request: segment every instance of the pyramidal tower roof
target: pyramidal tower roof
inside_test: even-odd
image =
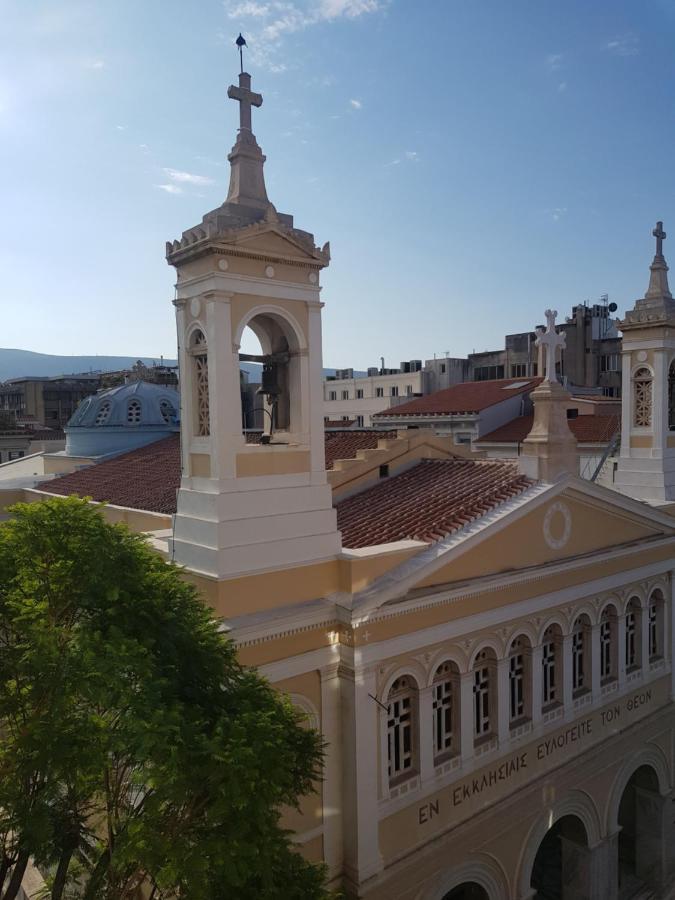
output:
[[[668,278],[668,267],[663,254],[663,242],[667,236],[663,228],[663,222],[658,221],[652,233],[656,241],[656,251],[650,269],[650,276],[648,288],[644,297],[636,301],[634,309],[627,312],[625,320],[621,324],[622,328],[654,322],[655,323],[675,318],[675,302],[669,289]]]
[[[262,107],[263,97],[251,89],[251,74],[243,71],[243,59],[237,85],[230,85],[227,92],[229,98],[239,103],[239,124],[234,145],[227,157],[231,167],[228,194],[222,205],[204,215],[201,224],[185,231],[180,239],[165,244],[168,263],[175,264],[196,253],[209,241],[227,239],[243,229],[272,226],[287,234],[326,265],[331,257],[328,244],[320,250],[315,246],[313,234],[295,228],[292,215],[279,213],[268,197],[264,177],[265,157],[253,131],[252,109]],[[240,51],[245,42],[241,45],[237,42]]]

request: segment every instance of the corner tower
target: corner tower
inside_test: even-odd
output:
[[[329,262],[329,245],[317,248],[312,234],[295,228],[292,216],[278,213],[267,197],[263,169],[265,158],[252,131],[251,109],[262,105],[262,96],[251,91],[251,76],[242,70],[238,85],[229,87],[227,96],[239,102],[240,127],[229,159],[232,171],[226,201],[166,247],[166,260],[177,269],[176,306],[181,382],[181,432],[182,474],[172,541],[173,559],[214,583],[255,574],[304,567],[301,582],[318,585],[317,574],[341,549],[325,467],[322,398],[322,356],[320,272]],[[259,398],[266,424],[264,443],[248,444],[243,433],[239,354],[242,334],[248,325],[259,339],[263,354],[263,391]],[[221,598],[219,587],[206,587],[217,610],[237,613]],[[275,605],[271,596],[262,605]]]
[[[650,268],[650,282],[644,298],[638,300],[620,325],[623,334],[622,357],[622,421],[620,457],[615,479],[616,489],[632,497],[657,503],[675,500],[675,304],[668,285],[668,268],[663,253],[663,241],[666,237],[661,221],[652,232],[656,240],[656,252]]]

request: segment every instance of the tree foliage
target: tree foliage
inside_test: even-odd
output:
[[[80,897],[84,900],[132,900],[142,884],[150,887],[153,899],[185,897],[191,900],[326,898],[322,868],[308,864],[294,850],[280,823],[281,809],[310,791],[320,772],[321,748],[317,734],[302,725],[298,712],[257,674],[237,663],[234,649],[177,568],[164,562],[138,534],[106,522],[99,508],[73,497],[14,506],[12,519],[0,525],[0,865],[1,900],[13,900],[29,857],[50,871],[50,898]]]

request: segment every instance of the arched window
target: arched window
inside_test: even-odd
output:
[[[95,426],[101,426],[105,424],[109,417],[111,412],[111,404],[109,400],[105,400],[100,406],[95,419]]]
[[[668,378],[668,424],[669,430],[675,430],[675,359],[670,363]]]
[[[652,418],[652,378],[650,370],[645,367],[641,367],[635,372],[633,381],[634,387],[634,410],[633,425],[639,427],[650,427]]]
[[[198,436],[210,436],[210,421],[207,344],[204,333],[200,330],[196,330],[192,335],[190,345],[190,353],[193,363],[193,399],[195,412],[194,417],[194,433]]]
[[[127,412],[126,419],[128,424],[139,424],[141,421],[141,417],[142,411],[140,402],[136,399],[131,399],[127,405]]]
[[[609,605],[603,611],[600,623],[600,673],[601,683],[608,683],[616,678],[617,661],[616,644],[616,628],[617,620],[615,607]]]
[[[586,615],[581,615],[575,621],[572,634],[572,672],[573,696],[578,696],[590,690],[591,667],[590,662],[589,644],[590,622]]]
[[[648,615],[649,641],[648,639],[649,659],[651,662],[664,656],[663,637],[663,596],[661,591],[657,589],[652,592],[649,600]]]
[[[639,599],[636,596],[630,599],[626,612],[625,621],[625,659],[626,671],[629,672],[639,669],[642,665],[641,654],[641,607]]]
[[[455,664],[449,661],[441,664],[436,671],[432,688],[434,763],[439,764],[449,757],[459,753],[460,749],[459,728],[460,724],[459,711],[459,670]]]
[[[417,698],[417,686],[412,676],[404,675],[395,680],[389,692],[387,700],[388,762],[388,770],[390,786],[397,783],[415,772],[416,766]]]
[[[531,718],[530,705],[530,683],[531,649],[530,642],[523,634],[513,640],[509,653],[509,721],[512,728],[522,724],[525,719]]]
[[[159,405],[161,417],[166,424],[170,424],[175,421],[176,411],[172,403],[166,399],[162,399]]]
[[[559,625],[550,625],[544,632],[542,644],[542,708],[546,710],[562,702],[562,674],[561,670],[562,656],[562,634]]]
[[[474,681],[473,688],[474,710],[474,742],[479,742],[496,732],[496,659],[492,650],[486,648],[477,655],[474,665]]]

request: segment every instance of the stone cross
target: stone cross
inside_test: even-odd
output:
[[[239,86],[230,85],[227,92],[229,98],[236,100],[240,103],[240,131],[244,130],[252,133],[252,129],[251,106],[260,107],[263,101],[262,95],[251,91],[251,75],[242,71],[239,76]]]
[[[663,221],[658,221],[655,229],[651,232],[656,239],[656,256],[662,256],[663,254],[662,242],[667,236],[663,229]]]
[[[537,329],[537,337],[535,342],[537,346],[543,346],[546,353],[546,365],[545,380],[551,382],[558,382],[555,368],[556,356],[556,351],[558,347],[564,350],[566,339],[565,334],[560,334],[555,331],[555,320],[557,316],[557,311],[553,310],[546,310],[545,314],[547,322],[547,329]]]

